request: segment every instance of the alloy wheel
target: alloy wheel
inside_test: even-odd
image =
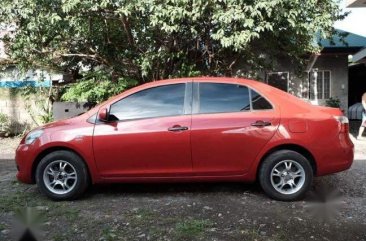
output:
[[[303,186],[305,182],[305,172],[303,167],[297,162],[293,160],[283,160],[274,166],[271,172],[271,183],[274,189],[279,193],[288,195],[293,194],[299,191]]]
[[[55,194],[59,194],[60,195],[68,193],[73,190],[76,185],[77,181],[77,173],[75,167],[67,161],[63,160],[56,160],[47,165],[43,173],[43,180],[45,185],[48,190]]]

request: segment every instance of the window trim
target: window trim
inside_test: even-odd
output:
[[[192,94],[192,84],[191,80],[186,82],[170,83],[154,86],[137,91],[130,94],[121,98],[110,104],[109,105],[108,112],[108,116],[110,115],[111,107],[118,102],[128,97],[137,93],[151,89],[165,86],[181,84],[185,85],[184,93],[183,108],[183,114],[177,115],[166,115],[150,117],[136,118],[132,119],[118,120],[108,120],[107,124],[108,123],[114,123],[125,122],[141,120],[150,119],[169,117],[184,116],[191,115],[192,111],[192,105],[193,101]],[[100,123],[104,123],[106,122],[102,122]],[[191,101],[188,100],[191,99]],[[97,120],[96,125],[98,121]]]
[[[320,72],[321,72],[322,76],[322,83],[323,87],[322,89],[321,98],[316,97],[315,99],[315,95],[314,93],[314,98],[311,98],[311,94],[309,91],[308,98],[308,99],[313,101],[313,100],[317,99],[318,100],[324,100],[322,101],[332,98],[332,71],[328,69],[323,69],[321,70],[317,70],[318,77]],[[329,72],[329,98],[324,98],[324,74],[325,72]],[[310,92],[312,87],[313,89],[313,87],[310,80],[308,85],[309,85],[308,89]],[[317,94],[319,94],[318,92]]]
[[[193,82],[193,102],[192,115],[205,115],[216,114],[237,113],[249,113],[274,111],[275,110],[275,106],[272,101],[268,100],[262,93],[255,88],[249,86],[244,84],[238,83],[215,82],[208,82],[204,81],[206,82]],[[249,96],[250,108],[249,110],[238,111],[222,112],[198,113],[200,112],[198,112],[200,104],[200,95],[199,86],[201,83],[216,84],[217,84],[239,85],[247,88],[249,92]],[[255,110],[252,107],[252,101],[251,97],[252,91],[256,92],[270,104],[272,108],[271,109]]]
[[[321,97],[323,98],[317,98],[320,100],[326,100],[332,97],[332,71],[330,70],[325,69],[323,70],[319,70],[317,71],[319,75],[319,72],[322,72],[322,90]],[[324,89],[325,91],[324,84],[324,74],[325,72],[329,72],[329,98],[324,98],[324,92],[325,94]]]

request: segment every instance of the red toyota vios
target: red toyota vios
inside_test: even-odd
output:
[[[50,198],[58,200],[74,199],[81,195],[90,183],[131,182],[170,182],[237,181],[251,182],[257,180],[267,195],[275,199],[288,201],[302,198],[311,185],[313,176],[320,176],[345,170],[352,165],[354,147],[349,137],[348,120],[339,109],[333,108],[314,106],[287,93],[259,82],[244,79],[204,77],[166,80],[149,83],[129,90],[105,102],[80,116],[48,124],[32,131],[23,138],[16,152],[17,176],[20,181],[27,183],[36,183],[41,191]]]

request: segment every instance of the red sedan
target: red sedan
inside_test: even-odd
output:
[[[94,108],[81,116],[48,124],[32,131],[23,138],[16,152],[17,176],[20,181],[27,183],[36,183],[41,191],[50,198],[58,200],[74,199],[82,194],[90,183],[131,182],[171,182],[238,181],[252,182],[258,180],[266,194],[274,199],[288,201],[302,198],[311,185],[313,176],[320,176],[345,170],[352,166],[354,147],[349,137],[349,130],[348,120],[339,109],[311,105],[289,94],[257,81],[243,79],[206,77],[165,80],[149,83],[126,91]]]

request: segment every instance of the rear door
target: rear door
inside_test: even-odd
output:
[[[242,174],[247,171],[259,152],[275,133],[279,123],[279,114],[273,107],[268,100],[256,92],[243,85],[222,83],[199,82],[201,83],[194,83],[194,103],[193,107],[191,139],[192,151],[193,170],[196,175],[231,175]]]

